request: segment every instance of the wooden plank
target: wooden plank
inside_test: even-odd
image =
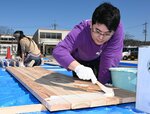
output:
[[[0,108],[0,114],[13,114],[26,113],[33,112],[44,111],[48,110],[45,108],[46,107],[41,104],[36,104],[34,105],[30,105],[18,106],[6,107]]]
[[[101,91],[101,88],[97,85],[92,84],[91,81],[89,84],[89,81],[84,81],[84,82],[80,80],[78,80],[76,79],[74,83],[74,86],[78,88],[82,88],[81,89],[91,92],[89,91],[93,92],[91,91]]]
[[[56,89],[55,90],[52,91],[54,92],[56,90],[59,92],[57,89],[60,89],[56,87],[58,86],[56,85],[59,85],[64,86],[68,88],[70,87],[71,88],[66,92],[66,91],[64,91],[61,93],[65,94],[65,92],[67,93],[68,94],[77,94],[81,92],[81,90],[82,88],[85,92],[85,90],[87,91],[88,89],[88,91],[92,90],[92,91],[96,90],[100,90],[100,88],[96,85],[95,85],[88,81],[86,83],[86,81],[84,82],[79,80],[75,78],[67,77],[65,75],[61,75],[62,79],[61,77],[61,82],[59,81],[60,77],[60,75],[61,74],[50,71],[47,72],[50,73],[45,75],[44,72],[41,72],[43,71],[41,70],[45,71],[45,69],[43,70],[43,68],[39,67],[35,67],[33,71],[33,67],[32,70],[30,66],[29,69],[28,67],[25,71],[21,71],[23,72],[29,76],[34,78],[33,79],[33,80],[40,83],[44,83],[43,87],[44,86],[47,85],[52,87]],[[83,83],[88,87],[84,88],[85,86],[83,88]],[[19,69],[19,71],[23,70],[24,69]],[[52,77],[53,79],[53,84],[52,81]],[[37,79],[41,78],[40,80]],[[68,84],[63,83],[65,82]],[[70,90],[71,93],[69,93]],[[37,71],[39,72],[34,72]],[[32,71],[32,75],[31,73]],[[42,74],[42,78],[41,77]],[[79,89],[80,87],[81,89]],[[78,88],[75,88],[76,87]]]
[[[85,99],[86,98],[83,98],[79,96],[76,94],[72,94],[70,95],[66,95],[60,96],[69,102],[71,103],[71,109],[77,109],[82,108],[86,108],[90,107],[90,101]]]
[[[13,74],[14,77],[20,82],[29,90],[31,89],[29,88],[34,88],[33,95],[34,93],[38,93],[38,94],[37,98],[38,96],[41,97],[46,98],[51,96],[52,95],[56,95],[52,92],[50,91],[46,91],[48,90],[44,88],[37,83],[33,81],[24,74],[25,73],[18,70],[17,71],[17,66],[16,68],[14,67],[7,67],[7,71],[9,68],[9,72],[12,74]]]
[[[65,76],[65,75],[54,72],[47,70],[44,69],[40,67],[23,68],[15,67],[17,68],[12,67],[8,67],[7,70],[11,73],[36,97],[51,111],[56,111],[60,110],[73,109],[84,108],[109,105],[124,103],[130,102],[134,102],[135,100],[135,93],[119,89],[114,89],[115,93],[115,97],[106,97],[102,91],[95,85],[88,81],[83,81],[79,80],[76,78]],[[91,90],[90,92],[86,90],[91,87],[93,87]]]
[[[61,97],[57,96],[52,96],[50,97],[45,99],[43,104],[51,111],[65,110],[70,109],[71,109],[71,103],[67,102],[69,101],[65,102],[67,101]]]
[[[44,79],[43,77],[41,81],[40,79],[40,83],[47,83],[46,85],[42,85],[48,89],[47,86],[47,84],[52,87],[49,89],[54,91],[53,92],[57,95],[61,95],[60,94],[64,96],[62,96],[57,98],[57,100],[58,102],[59,100],[59,104],[61,104],[64,106],[66,106],[61,103],[64,103],[62,102],[64,99],[69,102],[71,106],[70,108],[73,109],[80,107],[85,108],[85,107],[89,107],[90,105],[89,101],[88,101],[83,98],[81,100],[81,97],[76,95],[76,94],[80,94],[78,93],[82,91],[80,89],[76,89],[76,92],[74,87],[73,85],[73,89],[70,84],[70,88],[65,85],[67,84],[61,84],[57,82],[58,83],[54,82],[52,85],[49,81],[48,78]],[[54,103],[55,105],[55,106],[60,107],[60,105],[59,106],[57,101],[57,106],[56,104],[56,101],[53,102],[52,100],[50,103],[49,101],[49,104],[51,103],[53,104],[53,110],[52,107],[50,106],[48,106],[48,103],[47,103],[47,107],[51,108],[49,109],[54,111],[55,110],[56,110],[56,107],[54,108]],[[65,87],[66,86],[67,88],[67,92],[66,90],[56,86],[58,85],[58,84]],[[68,77],[66,81],[64,77],[63,80],[64,78],[63,82],[67,82],[67,80],[69,84],[71,80],[68,81]],[[25,72],[24,70],[24,74],[26,72],[27,74],[30,73],[26,70]],[[55,76],[48,76],[47,74],[47,76],[52,78],[53,77]],[[65,96],[66,94],[67,96],[67,97]],[[30,71],[31,73],[31,70]]]
[[[43,104],[48,108],[51,109],[55,110],[55,106],[56,108],[55,104],[54,106],[47,107],[48,106],[47,103],[47,98],[50,98],[50,96],[54,96],[57,95],[53,92],[40,85],[40,84],[35,81],[31,80],[33,79],[28,77],[30,76],[24,73],[27,69],[25,68],[21,68],[25,70],[23,71],[22,69],[21,71],[19,67],[14,68],[16,67],[7,67],[6,69],[23,85]],[[71,104],[63,99],[62,101],[63,105],[57,106],[58,109],[58,106],[60,110],[66,110],[66,106],[68,110],[69,108],[70,110],[71,105],[70,107]],[[51,71],[48,72],[52,73]],[[32,71],[31,74],[33,74]]]
[[[38,74],[40,73],[35,73],[33,72],[34,70],[30,68],[31,69],[27,68],[26,70],[19,68],[17,69],[19,69],[18,72],[22,72],[27,75],[27,77],[31,78],[32,80],[37,82],[48,89],[50,89],[50,91],[53,87],[53,93],[58,94],[56,95],[60,95],[61,92],[61,95],[70,94],[77,94],[82,91],[78,88],[74,88],[74,86],[69,82],[71,82],[75,81],[71,78],[66,78],[66,76],[60,76],[64,78],[61,79],[61,82],[57,80],[61,77],[59,76],[60,74],[49,71],[50,74],[45,76],[44,74],[42,78],[41,75],[42,74],[44,73]],[[68,89],[67,91],[64,89]],[[68,84],[63,83],[65,82]],[[65,88],[62,89],[62,87],[63,87]],[[32,73],[32,74],[30,73],[31,71]],[[51,86],[51,88],[48,87]],[[60,87],[58,86],[61,86],[61,89]],[[51,75],[52,73],[52,77]]]
[[[77,95],[81,98],[83,98],[87,100],[85,101],[90,101],[90,107],[103,106],[116,104],[120,104],[119,103],[120,100],[116,97],[107,97],[103,94],[105,93],[99,92],[96,93],[82,94]]]
[[[135,102],[136,98],[135,99],[135,94],[136,93],[125,90],[116,88],[115,90],[114,88],[115,95],[118,99],[119,97],[120,103],[122,103]]]

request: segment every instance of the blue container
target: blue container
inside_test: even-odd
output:
[[[136,92],[136,88],[137,72],[137,68],[133,68],[119,67],[115,67],[113,68],[108,69],[112,72],[111,73],[112,83],[114,87],[116,87],[127,90],[134,92]]]

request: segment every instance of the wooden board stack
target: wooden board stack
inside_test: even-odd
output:
[[[103,92],[99,89],[97,85],[93,85],[92,82],[79,80],[75,78],[66,76],[52,71],[46,70],[40,67],[7,67],[7,71],[9,72],[37,98],[42,104],[46,106],[48,110],[53,111],[63,110],[74,109],[86,108],[93,107],[111,105],[125,103],[131,102],[135,102],[135,93],[116,88],[114,89],[115,95],[114,97],[106,97]]]

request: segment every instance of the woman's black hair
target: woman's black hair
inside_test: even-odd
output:
[[[106,26],[109,30],[110,31],[116,31],[117,28],[119,24],[120,20],[120,13],[119,9],[115,7],[109,3],[106,2],[102,4],[97,7],[93,13],[92,18],[92,25],[98,23],[106,25]]]
[[[15,31],[14,34],[20,34],[19,40],[20,39],[24,37],[26,36],[24,35],[23,31]]]

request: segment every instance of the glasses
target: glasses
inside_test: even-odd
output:
[[[92,26],[92,32],[94,33],[98,36],[103,36],[104,38],[108,38],[112,36],[113,34],[113,32],[108,32],[104,33],[100,30],[96,28],[93,28]]]

